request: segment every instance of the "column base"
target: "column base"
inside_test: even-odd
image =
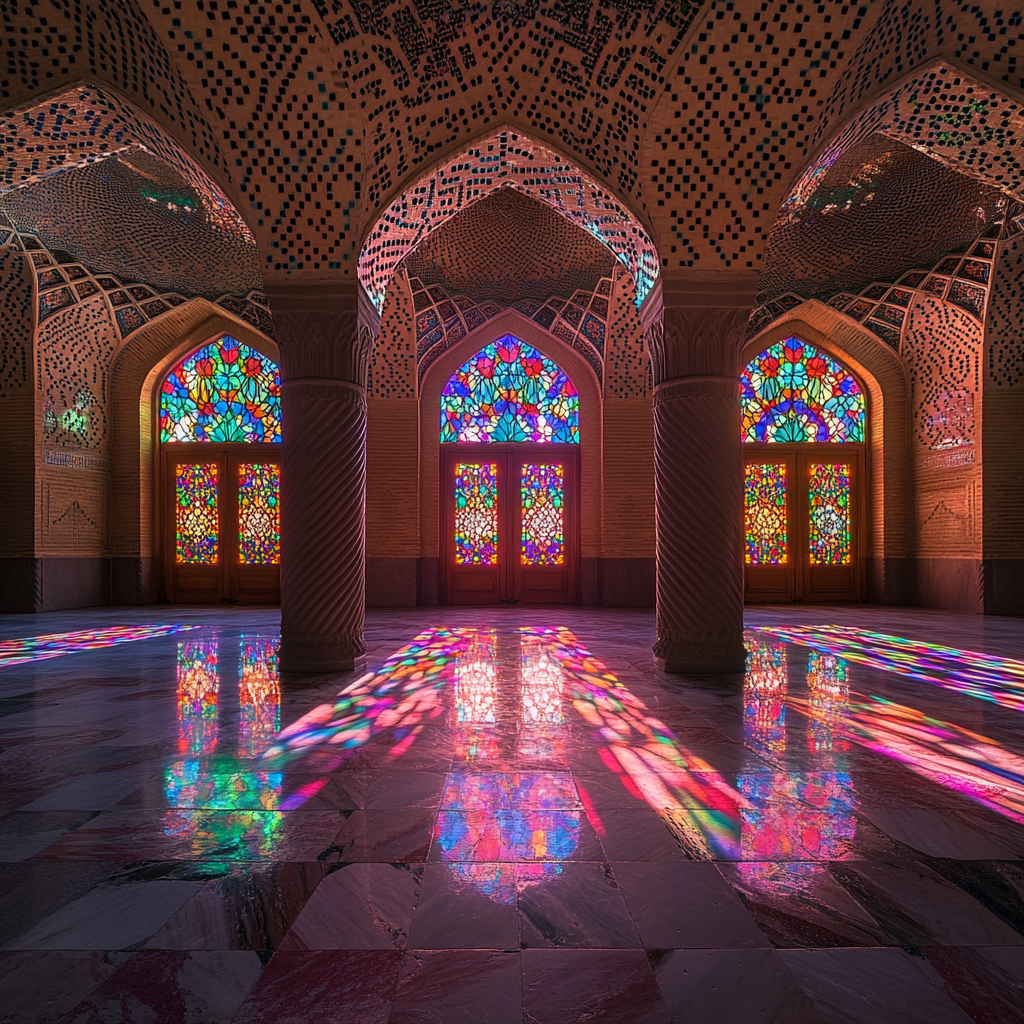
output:
[[[280,669],[282,674],[292,677],[356,671],[365,668],[367,661],[364,645],[362,639],[312,636],[291,636],[283,635],[280,649]]]
[[[746,650],[741,640],[709,641],[696,640],[692,642],[678,641],[671,644],[659,643],[654,647],[654,662],[656,667],[669,674],[695,674],[700,675],[743,674],[746,666]]]

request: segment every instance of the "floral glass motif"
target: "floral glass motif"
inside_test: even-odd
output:
[[[747,442],[862,442],[864,438],[865,410],[864,396],[856,380],[844,367],[811,345],[792,337],[768,348],[748,364],[741,377],[742,437]]]
[[[280,563],[280,542],[279,465],[272,463],[252,463],[238,465],[238,499],[239,563],[249,565],[273,565]]]
[[[281,442],[280,376],[277,365],[259,352],[229,336],[224,336],[185,357],[164,380],[161,395],[161,440],[183,442]]]
[[[535,566],[564,564],[564,467],[559,464],[546,465],[523,465],[521,473],[521,527],[522,531],[521,564]]]
[[[440,442],[534,442],[579,443],[579,400],[575,387],[560,368],[531,346],[511,335],[507,335],[483,349],[459,368],[447,383],[441,397]]]
[[[219,519],[218,512],[218,468],[216,464],[185,463],[177,465],[175,470],[176,504],[175,508],[176,532],[176,563],[181,564],[218,564]]]
[[[850,465],[820,463],[810,465],[809,484],[809,541],[811,565],[846,565],[851,563],[850,500]]]
[[[787,545],[787,520],[786,465],[782,464],[748,463],[745,470],[745,525],[746,541],[745,560],[747,565],[786,565],[788,560]]]
[[[455,467],[455,559],[457,565],[497,565],[498,532],[497,467],[495,463],[458,463]]]

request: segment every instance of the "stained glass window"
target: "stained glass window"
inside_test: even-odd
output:
[[[521,559],[522,565],[564,565],[564,528],[563,515],[564,493],[564,467],[559,464],[546,465],[523,465],[521,475],[522,538]]]
[[[279,466],[272,463],[255,463],[238,465],[238,498],[239,564],[264,565],[279,564],[280,557]]]
[[[164,380],[161,396],[161,440],[185,442],[281,442],[280,376],[277,364],[253,349],[227,335],[186,356]]]
[[[810,465],[809,484],[809,540],[811,565],[845,565],[851,563],[850,494],[849,465],[826,463]]]
[[[864,441],[865,407],[863,394],[855,378],[837,362],[811,345],[792,337],[768,348],[748,364],[741,377],[742,426],[744,442],[860,442]]]
[[[745,562],[750,565],[786,565],[788,560],[787,547],[787,515],[786,464],[747,463],[745,474],[745,521],[746,543]]]
[[[176,562],[180,564],[216,564],[218,560],[219,517],[218,512],[218,473],[216,464],[185,463],[177,465],[175,473],[176,499]]]
[[[483,349],[456,371],[442,392],[440,422],[440,442],[536,442],[579,443],[579,400],[575,387],[555,363],[526,343],[509,334]]]
[[[455,467],[455,540],[457,565],[497,565],[498,527],[497,478],[497,465],[493,463],[458,463]]]

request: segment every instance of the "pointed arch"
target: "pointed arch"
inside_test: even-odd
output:
[[[173,367],[201,346],[227,333],[278,363],[280,358],[277,342],[208,300],[198,298],[187,302],[139,329],[119,351],[111,368],[110,414],[112,439],[109,502],[111,524],[109,542],[112,559],[112,601],[117,604],[153,603],[157,598],[157,532],[159,524],[155,483],[159,441],[159,401],[161,384]]]
[[[897,354],[866,328],[847,319],[830,306],[811,299],[789,311],[775,323],[748,340],[742,350],[743,366],[770,346],[795,336],[849,369],[865,393],[866,416],[868,545],[867,550],[867,575],[869,599],[882,604],[906,603],[909,594],[908,563],[913,550],[913,486],[909,444],[910,384],[906,366]]]
[[[160,390],[160,441],[207,443],[216,442],[281,443],[281,390],[279,365],[254,348],[226,332],[183,357],[164,378]]]
[[[400,262],[429,234],[470,205],[501,188],[515,188],[555,209],[572,223],[605,244],[634,279],[638,308],[659,278],[659,258],[653,240],[638,218],[588,173],[553,148],[536,141],[518,129],[503,126],[452,153],[410,183],[382,213],[366,235],[359,256],[358,273],[361,284],[379,312],[382,308],[389,284]]]

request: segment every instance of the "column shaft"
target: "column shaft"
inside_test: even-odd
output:
[[[317,672],[357,668],[365,652],[363,633],[365,595],[364,519],[366,460],[366,400],[363,388],[343,380],[299,379],[282,383],[283,421],[286,425],[282,490],[282,669],[292,673]]]
[[[281,352],[282,387],[281,566],[282,635],[280,659],[283,674],[296,675],[353,670],[364,663],[366,424],[366,371],[375,325],[373,312],[360,289],[319,289],[294,283],[269,290]]]
[[[657,640],[654,649],[657,664],[668,672],[739,672],[744,668],[742,548],[743,462],[739,439],[740,421],[735,379],[723,376],[679,377],[656,387],[654,408],[657,539]]]
[[[686,285],[661,283],[644,315],[655,386],[654,406],[657,549],[657,639],[654,650],[656,664],[667,672],[734,673],[744,670],[743,621],[743,463],[738,385],[738,357],[749,314],[750,281],[714,277]]]

